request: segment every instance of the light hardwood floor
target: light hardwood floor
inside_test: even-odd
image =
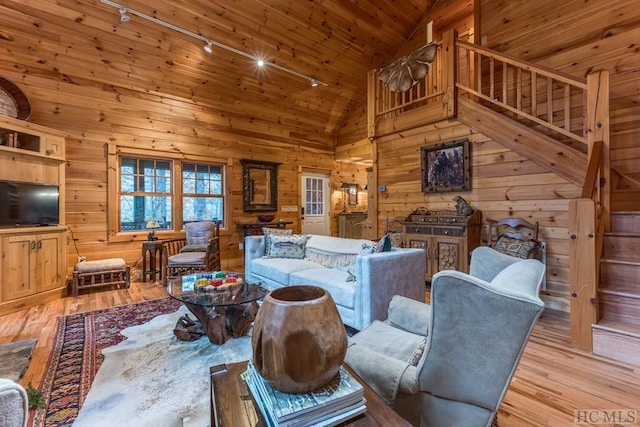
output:
[[[640,368],[595,356],[568,346],[569,325],[566,317],[548,309],[543,315],[536,327],[500,410],[498,419],[500,427],[513,426],[563,426],[574,425],[574,415],[577,410],[614,410],[631,411],[635,418],[634,424],[640,425]],[[160,283],[132,282],[130,289],[97,291],[66,298],[0,317],[0,342],[8,342],[34,338],[38,340],[30,366],[21,382],[26,386],[30,381],[37,389],[43,376],[54,337],[55,317],[163,297],[167,294]],[[594,422],[587,425],[613,425]],[[589,412],[592,417],[599,413]]]

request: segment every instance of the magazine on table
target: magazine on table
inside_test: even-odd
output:
[[[323,387],[308,393],[296,394],[280,392],[269,385],[255,369],[249,361],[247,371],[241,376],[247,383],[261,412],[269,425],[285,427],[299,427],[307,425],[312,425],[330,426],[362,413],[366,410],[365,400],[363,396],[363,386],[342,366],[336,377]]]

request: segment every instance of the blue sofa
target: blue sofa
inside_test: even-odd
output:
[[[374,320],[386,319],[388,305],[394,295],[401,295],[414,300],[424,301],[425,291],[425,254],[423,249],[398,249],[394,248],[390,251],[377,253],[365,253],[374,242],[361,239],[350,239],[328,236],[310,235],[305,247],[305,256],[300,259],[265,257],[265,236],[246,236],[245,241],[245,276],[248,281],[260,282],[269,290],[291,285],[314,285],[326,289],[331,295],[345,324],[359,330],[365,328]]]

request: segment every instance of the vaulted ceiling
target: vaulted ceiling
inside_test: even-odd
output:
[[[291,0],[156,0],[152,1],[128,0],[117,1],[122,5],[252,55],[261,56],[267,61],[327,83],[313,88],[308,81],[272,67],[259,68],[248,58],[216,47],[212,54],[204,53],[202,41],[133,15],[130,22],[122,23],[117,9],[97,0],[59,0],[43,2],[3,0],[0,4],[0,55],[18,55],[22,64],[31,64],[20,72],[54,74],[66,81],[85,80],[188,100],[204,107],[220,110],[222,114],[249,116],[266,123],[287,127],[294,133],[335,135],[352,111],[366,100],[366,72],[387,64],[400,52],[436,0],[333,0],[313,1]]]

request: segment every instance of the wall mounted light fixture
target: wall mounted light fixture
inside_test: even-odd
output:
[[[307,80],[312,87],[316,87],[319,85],[328,86],[328,84],[317,79],[298,72],[272,62],[266,61],[261,57],[244,52],[240,50],[208,38],[201,35],[146,14],[109,0],[101,0],[101,2],[118,10],[120,14],[120,22],[125,23],[131,21],[131,17],[127,13],[141,18],[199,40],[205,43],[204,50],[208,53],[213,52],[213,46],[218,47],[250,59],[256,63],[260,67],[267,66],[287,73],[302,79]]]

